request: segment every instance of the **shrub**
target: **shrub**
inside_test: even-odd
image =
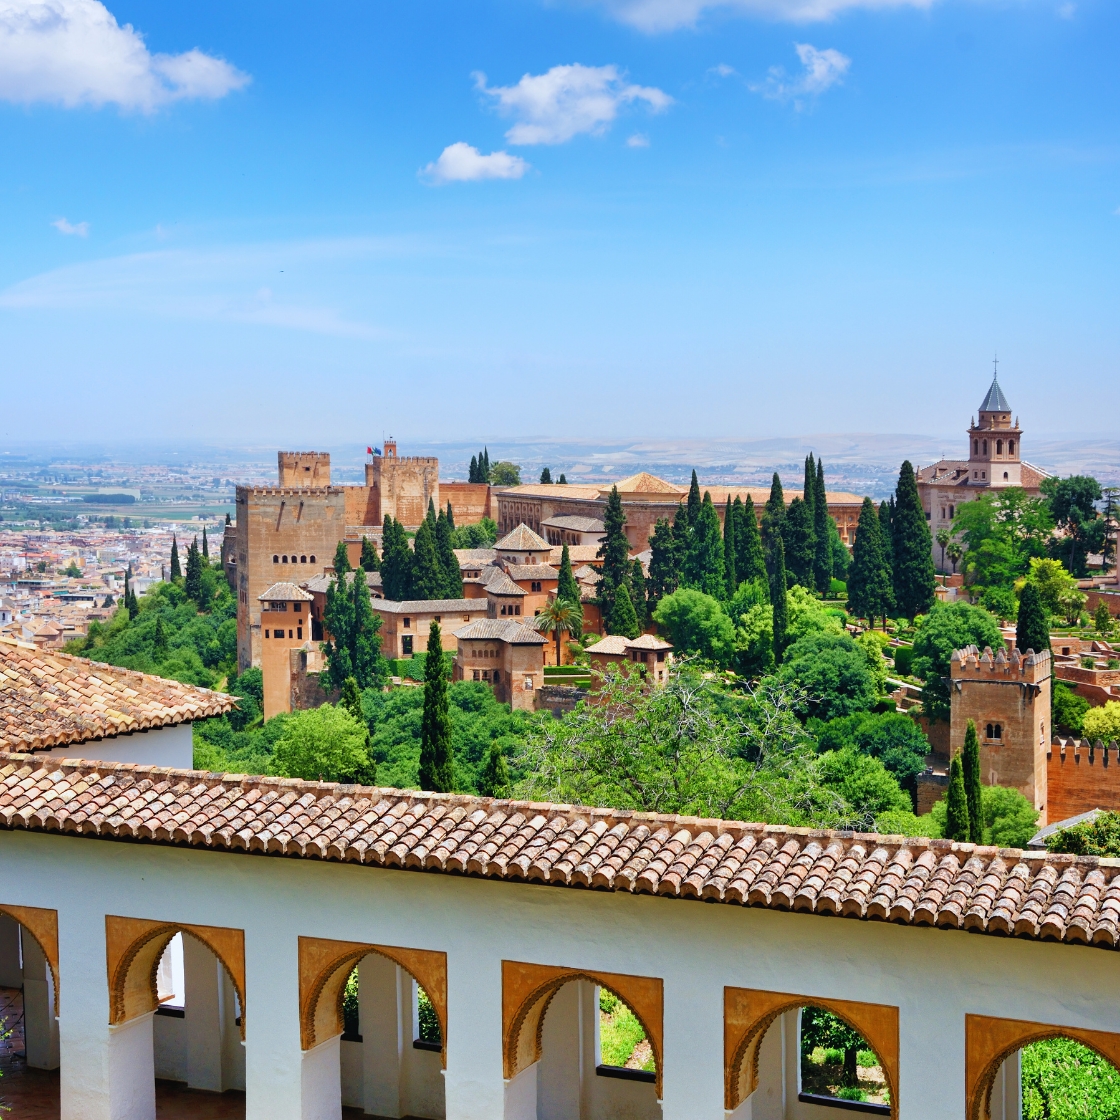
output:
[[[913,667],[914,651],[912,646],[900,646],[894,648],[894,663],[896,674],[904,676],[911,676]]]
[[[810,633],[794,642],[786,651],[779,678],[797,685],[805,691],[806,697],[800,705],[803,714],[826,720],[872,709],[876,701],[875,681],[862,648],[845,632]]]
[[[1089,701],[1075,692],[1063,683],[1055,680],[1052,684],[1052,724],[1069,734],[1078,735],[1082,733],[1084,716],[1090,709]]]
[[[1093,707],[1085,713],[1082,722],[1082,731],[1085,736],[1094,741],[1098,739],[1107,744],[1113,740],[1120,740],[1120,701],[1113,700],[1100,707]]]

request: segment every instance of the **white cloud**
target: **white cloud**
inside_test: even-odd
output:
[[[219,98],[248,84],[251,78],[223,60],[194,49],[175,55],[150,53],[142,37],[129,23],[122,26],[99,0],[0,0],[0,99],[18,103],[47,102],[67,106],[116,104],[122,108],[151,112],[166,103],[187,98]]]
[[[434,185],[490,179],[520,179],[531,166],[520,157],[499,150],[484,156],[477,148],[460,141],[446,147],[437,160],[422,169],[421,175]]]
[[[791,99],[799,109],[802,98],[819,95],[843,79],[851,64],[851,59],[834,49],[820,50],[809,44],[795,44],[795,49],[804,69],[801,74],[793,76],[787,75],[783,67],[771,67],[765,82],[752,84],[750,88],[769,99],[786,101]]]
[[[511,144],[523,145],[563,143],[582,133],[600,134],[608,128],[623,105],[643,101],[652,112],[660,112],[672,104],[673,99],[658,88],[627,84],[616,66],[591,67],[578,64],[556,66],[540,75],[525,74],[516,85],[508,87],[488,87],[484,73],[474,74],[478,88],[495,99],[501,111],[519,119],[505,134]]]
[[[1057,9],[1057,13],[1059,17],[1068,20],[1073,18],[1076,12],[1076,4],[1072,2],[1064,2]]]
[[[722,78],[725,78],[734,75],[736,72],[734,68],[724,62],[710,68],[708,72]]]
[[[89,230],[89,223],[85,221],[75,223],[71,223],[64,217],[60,217],[50,224],[64,235],[75,235],[84,238],[88,236]]]
[[[626,142],[627,146],[633,148],[648,148],[650,145],[650,141],[647,135],[640,133],[635,133],[628,138]]]
[[[845,11],[853,9],[880,10],[907,7],[925,9],[931,7],[936,0],[599,0],[615,18],[641,30],[652,33],[694,26],[706,12],[719,10],[776,20],[805,23],[827,20]]]

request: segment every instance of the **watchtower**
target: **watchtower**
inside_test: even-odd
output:
[[[1021,432],[1017,417],[1013,424],[1011,409],[998,383],[998,364],[991,385],[969,430],[969,465],[973,473],[972,484],[993,487],[1017,486],[1021,484]]]
[[[279,487],[284,488],[311,488],[326,487],[330,485],[330,454],[322,452],[291,452],[279,451],[278,456],[278,469]]]
[[[387,514],[409,528],[416,528],[424,518],[431,500],[438,509],[440,505],[439,486],[439,462],[438,457],[398,456],[396,441],[390,438],[384,441],[383,454],[374,456],[365,466],[366,484],[370,491],[368,522],[379,526]]]

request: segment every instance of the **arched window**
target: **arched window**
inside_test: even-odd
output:
[[[1003,479],[1005,480],[1009,480],[1009,475],[1007,471],[1003,472]]]
[[[312,554],[309,559],[310,563],[313,564],[316,562],[316,557]]]
[[[282,559],[282,564],[287,564],[288,562],[288,556],[284,555]]]
[[[994,738],[993,728],[993,724],[988,723],[985,730],[986,738],[990,739]]]
[[[985,439],[983,442],[983,454],[988,455],[988,441]]]
[[[300,559],[300,563],[306,564],[307,562],[307,558],[305,555],[301,555]]]
[[[997,723],[994,728],[994,738],[998,740],[1002,738],[1002,730],[1001,725]]]
[[[1002,439],[997,440],[996,448],[997,455],[1003,455],[1003,443]]]
[[[973,444],[973,453],[978,455],[979,451],[979,445],[978,440],[974,439]]]
[[[1015,452],[1015,440],[1008,440],[1008,454],[1012,456]]]
[[[273,560],[274,563],[279,563],[279,555],[277,554],[278,555],[274,555]]]

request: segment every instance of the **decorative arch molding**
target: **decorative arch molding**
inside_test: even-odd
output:
[[[60,984],[58,938],[58,910],[0,904],[0,912],[7,915],[17,922],[29,933],[39,946],[45,957],[51,970],[54,990],[54,1015],[59,1016]]]
[[[863,1035],[879,1057],[890,1090],[891,1116],[897,1120],[899,1113],[899,1010],[894,1006],[731,987],[724,987],[725,1109],[732,1112],[757,1088],[759,1049],[768,1030],[778,1017],[788,1011],[811,1005],[828,1010]]]
[[[343,1031],[343,998],[346,981],[358,961],[371,953],[377,953],[403,968],[426,991],[439,1020],[442,1044],[442,1065],[447,1068],[447,955],[443,952],[300,936],[298,940],[301,1049],[309,1050]]]
[[[168,944],[178,932],[187,933],[203,943],[218,959],[234,984],[241,1006],[241,1038],[245,1038],[247,1011],[245,978],[244,930],[238,929],[174,923],[106,915],[106,946],[110,1001],[110,1024],[117,1025],[155,1010],[159,1003],[156,976],[160,959]]]
[[[662,1097],[663,1055],[663,983],[662,979],[502,960],[503,1059],[505,1079],[511,1079],[540,1059],[544,1018],[552,998],[561,987],[574,980],[585,980],[610,991],[629,1006],[641,1024],[651,1045],[655,1062],[657,1098]]]
[[[1120,1070],[1120,1033],[1106,1032],[1025,1021],[966,1014],[966,1120],[991,1120],[991,1093],[996,1075],[1006,1058],[1030,1043],[1057,1038],[1066,1038],[1084,1044]]]

